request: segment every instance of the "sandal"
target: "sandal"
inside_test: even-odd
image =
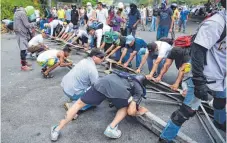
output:
[[[54,76],[53,75],[49,73],[46,75],[43,73],[43,77],[47,79],[48,78],[53,78]]]

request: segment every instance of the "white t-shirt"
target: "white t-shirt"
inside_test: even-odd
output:
[[[38,56],[37,61],[42,62],[46,62],[48,60],[53,58],[53,59],[57,58],[57,53],[61,50],[51,49],[53,50],[48,50],[42,53]]]
[[[93,9],[91,8],[87,10],[87,15],[88,19],[90,19],[93,13]]]
[[[141,17],[142,19],[146,19],[146,8],[142,8],[144,9],[141,9]]]
[[[37,35],[30,40],[28,44],[29,47],[36,46],[40,44],[43,44],[43,39],[42,34],[39,34]]]
[[[171,50],[172,48],[173,47],[166,42],[160,41],[155,41],[156,45],[157,43],[158,49],[158,57],[162,58],[166,58]],[[149,53],[148,49],[146,49],[146,53]]]
[[[88,38],[88,36],[87,31],[83,30],[78,30],[78,32],[77,37],[78,37],[82,38],[83,36]]]
[[[65,33],[72,32],[73,28],[73,25],[74,24],[70,23],[66,26]]]
[[[105,24],[103,25],[103,29],[99,29],[95,31],[95,35],[97,38],[97,47],[98,49],[101,45],[102,35],[106,32],[110,31],[111,29],[111,27]]]
[[[53,36],[54,27],[55,29],[59,23],[60,24],[63,25],[63,22],[60,20],[54,19],[56,20],[54,20],[48,24],[50,24],[51,33],[50,36]]]
[[[224,38],[221,42],[217,43],[215,43],[219,40],[222,33],[224,29],[224,25],[226,24],[226,14],[224,9],[217,14],[209,18],[203,22],[201,27],[200,27],[198,32],[194,41],[197,44],[202,46],[203,47],[208,49],[206,56],[207,65],[204,66],[204,70],[203,72],[207,79],[207,81],[216,81],[216,83],[208,84],[207,85],[211,90],[218,91],[223,91],[226,87],[226,38]]]
[[[108,14],[107,10],[103,9],[102,10],[98,10],[96,11],[97,13],[97,18],[98,22],[102,22],[103,24],[107,24],[106,23],[108,16]]]

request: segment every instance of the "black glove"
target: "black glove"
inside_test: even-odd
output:
[[[206,101],[208,101],[208,93],[209,89],[206,84],[202,84],[204,85],[195,85],[194,92],[195,96],[200,99]]]

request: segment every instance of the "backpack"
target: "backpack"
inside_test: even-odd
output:
[[[90,27],[95,30],[102,29],[103,29],[103,23],[99,22],[93,22]]]
[[[154,8],[153,11],[153,16],[158,16],[159,14],[159,9],[158,8]]]
[[[178,37],[174,42],[174,46],[176,47],[185,48],[189,48],[192,44],[194,41],[197,34],[196,32],[194,35],[182,36]],[[216,43],[218,43],[222,41],[226,36],[226,25],[225,23],[224,29],[219,39]],[[207,18],[205,20],[217,13],[218,12],[214,13]]]
[[[111,72],[117,75],[122,78],[127,79],[130,81],[131,79],[131,81],[135,81],[142,87],[143,91],[142,97],[145,98],[146,94],[146,88],[143,86],[145,85],[143,85],[135,78],[136,74],[130,74],[130,73],[117,70],[114,70]],[[132,95],[134,93],[133,89],[134,85],[130,85],[130,89],[129,90]]]

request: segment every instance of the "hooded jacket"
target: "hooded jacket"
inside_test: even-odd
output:
[[[35,25],[33,23],[29,23],[28,18],[27,16],[24,8],[18,8],[15,13],[14,16],[14,23],[13,28],[14,26],[14,30],[16,33],[20,33],[23,36],[28,38],[30,37],[29,33],[29,29],[33,28]]]

